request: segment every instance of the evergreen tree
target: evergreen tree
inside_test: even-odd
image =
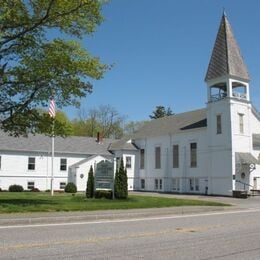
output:
[[[88,175],[87,186],[86,193],[86,197],[89,198],[93,198],[94,196],[94,178],[93,169],[92,165],[91,165]]]
[[[119,169],[116,170],[115,179],[114,190],[115,194],[115,198],[120,199],[126,199],[128,196],[128,192],[127,179],[126,170],[124,169],[124,165],[122,157],[121,159]]]
[[[152,112],[152,115],[149,115],[150,118],[153,119],[161,118],[167,116],[174,115],[174,114],[169,106],[167,109],[163,106],[156,106],[155,111]]]

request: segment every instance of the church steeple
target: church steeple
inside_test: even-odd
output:
[[[208,86],[208,102],[214,102],[222,99],[227,97],[228,98],[244,100],[250,101],[249,96],[249,84],[250,79],[248,71],[242,56],[238,45],[233,34],[231,26],[224,11],[222,16],[219,28],[214,46],[208,68],[205,80]]]
[[[231,26],[224,11],[221,21],[218,32],[213,50],[205,79],[207,81],[220,77],[230,75],[228,76],[237,77],[246,81],[250,80],[249,74],[245,64],[238,45],[233,34]]]

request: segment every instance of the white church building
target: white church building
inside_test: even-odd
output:
[[[205,79],[207,92],[207,104],[205,108],[161,118],[150,121],[134,134],[117,141],[106,139],[101,141],[94,138],[82,137],[55,138],[54,179],[54,190],[63,190],[66,184],[71,181],[75,183],[79,191],[85,191],[88,174],[91,164],[94,168],[97,163],[104,160],[114,160],[123,157],[128,176],[128,189],[133,190],[222,195],[232,196],[234,191],[241,190],[251,191],[260,189],[260,114],[251,103],[250,94],[249,75],[227,17],[223,14]],[[51,138],[43,135],[31,135],[27,138],[22,137],[14,138],[0,131],[0,188],[6,191],[11,184],[20,184],[26,189],[37,188],[41,190],[50,189],[51,173]]]
[[[124,157],[128,170],[128,184],[130,189],[149,191],[225,195],[232,196],[233,191],[240,190],[260,190],[260,114],[251,103],[250,94],[249,75],[227,17],[223,14],[206,75],[205,80],[207,87],[207,103],[206,108],[156,119],[149,122],[133,135],[111,145],[110,149],[116,157]]]

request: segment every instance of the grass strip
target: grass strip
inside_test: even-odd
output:
[[[70,194],[56,194],[52,197],[49,193],[39,192],[40,193],[26,192],[13,193],[5,192],[0,192],[0,213],[11,213],[46,212],[69,211],[87,211],[102,210],[125,209],[150,208],[172,207],[185,206],[228,206],[230,205],[211,201],[171,198],[130,195],[127,200],[118,200],[96,199],[87,199],[84,194],[77,194],[73,196]]]

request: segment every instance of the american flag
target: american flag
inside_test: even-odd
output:
[[[55,107],[55,103],[54,99],[52,99],[50,100],[49,109],[49,113],[50,117],[54,118],[56,114]]]

